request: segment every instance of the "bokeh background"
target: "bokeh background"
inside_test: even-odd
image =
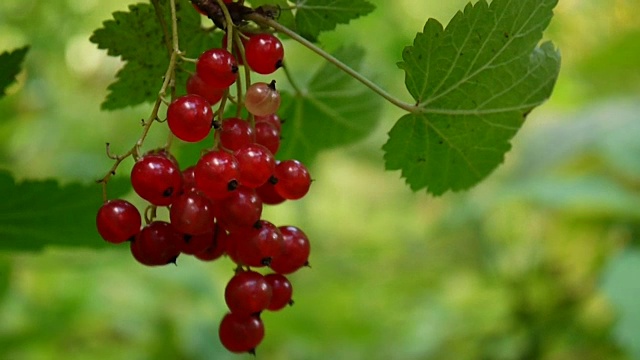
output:
[[[504,164],[485,181],[469,191],[434,198],[424,193],[412,193],[395,172],[385,172],[380,148],[389,129],[403,113],[387,104],[374,134],[359,144],[323,153],[311,167],[315,183],[306,199],[266,210],[265,217],[277,224],[298,224],[312,238],[312,267],[293,275],[295,307],[264,315],[267,335],[258,352],[258,359],[640,359],[640,44],[640,0],[561,0],[546,38],[553,40],[563,53],[563,66],[553,99],[533,112],[516,138]],[[147,268],[136,264],[124,246],[103,250],[51,247],[40,253],[0,253],[0,359],[243,359],[251,356],[228,354],[217,341],[217,326],[225,311],[223,289],[234,268],[228,259],[206,264],[187,257],[177,267]],[[140,135],[139,120],[150,113],[150,105],[103,113],[98,108],[120,64],[88,41],[91,32],[115,10],[125,10],[130,0],[4,0],[0,2],[0,51],[31,44],[23,73],[0,104],[0,168],[11,170],[18,179],[56,178],[63,182],[90,182],[102,175],[111,164],[104,154],[104,142],[109,141],[116,153],[128,149]],[[371,0],[378,8],[373,14],[320,37],[328,49],[355,42],[367,48],[366,72],[396,95],[410,99],[403,87],[403,74],[394,64],[429,16],[446,23],[466,1]],[[308,68],[323,63],[305,49],[287,41],[287,57],[296,76],[305,77]],[[148,144],[161,145],[167,130],[156,125]]]

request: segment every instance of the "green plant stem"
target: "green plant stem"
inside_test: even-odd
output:
[[[270,27],[288,36],[303,45],[360,82],[392,104],[406,111],[413,113],[422,112],[418,106],[410,104],[398,99],[390,94],[385,90],[325,51],[301,36],[292,30],[280,24],[272,19],[268,18],[257,13],[253,13],[246,16],[246,19],[256,22],[257,24]]]
[[[299,88],[287,66],[286,67],[286,63],[284,63],[282,67],[285,73],[287,79],[290,84],[294,90],[294,91],[298,93],[302,93],[301,89]]]

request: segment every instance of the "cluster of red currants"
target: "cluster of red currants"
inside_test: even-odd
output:
[[[274,160],[280,144],[281,119],[275,114],[281,103],[274,83],[256,82],[247,87],[243,101],[235,100],[249,111],[248,119],[232,117],[215,122],[211,107],[228,94],[228,88],[237,81],[238,63],[235,55],[223,48],[216,48],[204,52],[198,59],[195,72],[186,83],[187,93],[170,103],[167,110],[167,122],[170,130],[178,138],[189,143],[204,140],[215,127],[215,145],[204,152],[196,164],[181,171],[176,159],[165,149],[151,151],[138,158],[131,171],[131,183],[135,193],[151,204],[145,214],[146,225],[142,227],[142,217],[136,206],[123,199],[106,201],[97,213],[97,229],[104,240],[113,243],[129,242],[132,256],[143,265],[157,266],[175,263],[180,254],[190,254],[203,261],[212,261],[225,254],[239,266],[226,287],[225,299],[230,311],[220,323],[219,334],[222,344],[231,352],[253,352],[264,337],[264,327],[259,315],[264,310],[279,310],[291,303],[292,286],[285,276],[307,265],[310,250],[308,237],[296,226],[276,226],[261,217],[264,204],[271,205],[302,198],[309,190],[311,179],[307,168],[297,160]],[[263,33],[249,36],[243,43],[245,65],[259,74],[270,74],[281,66],[284,53],[281,42],[274,35]],[[155,219],[156,207],[169,207],[169,222]],[[272,273],[264,275],[250,268],[270,268]]]

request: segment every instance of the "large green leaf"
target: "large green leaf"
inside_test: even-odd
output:
[[[159,18],[163,21],[169,35],[171,30],[170,11],[167,0],[159,1],[162,18],[158,16],[152,4],[144,3],[129,6],[129,12],[118,11],[113,13],[113,19],[105,21],[102,28],[96,30],[89,39],[101,49],[106,49],[111,56],[119,56],[127,62],[117,75],[117,80],[109,86],[110,92],[102,105],[103,109],[112,110],[147,102],[155,101],[163,81],[163,77],[169,64],[169,52],[165,38],[165,31]],[[187,57],[195,58],[206,49],[219,45],[219,42],[211,32],[205,31],[200,27],[200,15],[193,9],[188,0],[177,0],[176,5],[177,17],[181,49]],[[186,72],[179,71],[177,83],[181,91],[186,78]],[[192,65],[182,64],[179,69],[192,67]]]
[[[21,65],[30,47],[26,46],[9,52],[7,51],[0,53],[0,98],[3,97],[8,86],[14,82],[16,77],[21,72]]]
[[[100,238],[95,229],[95,216],[102,202],[101,187],[96,184],[83,185],[77,183],[62,185],[53,180],[16,182],[8,172],[0,170],[0,188],[4,192],[0,204],[0,251],[37,251],[49,246],[102,247],[107,243]],[[109,195],[113,198],[121,196],[131,188],[128,182],[123,180],[113,180],[108,185]]]
[[[389,133],[389,141],[384,145],[386,166],[390,170],[402,170],[402,175],[413,190],[425,189],[436,195],[452,190],[468,189],[490,174],[503,160],[504,155],[510,148],[510,140],[520,128],[527,114],[550,96],[559,71],[560,56],[551,43],[538,44],[552,16],[552,11],[558,0],[494,0],[490,6],[483,0],[473,5],[469,4],[463,12],[459,12],[444,30],[438,21],[431,19],[427,22],[422,33],[417,35],[412,46],[405,48],[400,66],[406,73],[405,85],[417,103],[417,110],[401,118]]]
[[[382,103],[379,97],[371,95],[369,90],[349,76],[340,71],[331,64],[326,62],[299,93],[291,94],[283,92],[282,106],[279,113],[285,121],[282,132],[283,140],[277,156],[284,159],[295,158],[309,164],[319,151],[354,142],[371,133],[377,124]],[[353,68],[359,69],[364,56],[364,50],[356,45],[339,49],[334,55]]]
[[[352,20],[365,15],[371,12],[375,9],[374,5],[365,0],[296,0],[296,29],[299,34],[312,41],[316,41],[318,36],[321,32],[333,30],[339,24],[347,24]]]
[[[254,8],[264,5],[273,5],[279,7],[281,10],[279,16],[276,20],[281,24],[293,30],[295,29],[295,21],[293,13],[290,7],[291,7],[286,0],[252,0],[251,3]]]

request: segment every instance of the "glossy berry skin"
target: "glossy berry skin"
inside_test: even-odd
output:
[[[280,40],[276,37],[270,34],[265,33],[251,36],[245,45],[245,53],[247,63],[252,70],[260,74],[271,74],[281,67],[284,55],[284,49]]]
[[[261,199],[263,204],[272,205],[276,205],[284,202],[286,199],[281,196],[275,191],[275,186],[269,181],[257,188],[256,187],[256,192]]]
[[[284,198],[290,200],[300,199],[306,195],[311,185],[311,177],[306,167],[300,162],[296,160],[286,160],[277,164],[274,171],[274,176],[277,180],[277,182],[274,186],[276,192]]]
[[[117,199],[115,200],[110,200],[103,204],[98,211],[96,219],[96,224],[98,232],[105,241],[117,244],[131,239],[140,232],[141,222],[141,215],[135,206],[126,200]]]
[[[204,52],[198,59],[196,66],[196,73],[210,88],[221,89],[226,89],[235,82],[237,78],[238,66],[237,62],[234,56],[225,49],[215,48]]]
[[[254,131],[248,122],[238,118],[228,118],[223,120],[220,129],[218,130],[220,143],[224,148],[231,151],[235,151],[244,146],[254,142]]]
[[[269,123],[265,122],[256,122],[255,127],[255,141],[256,143],[266,147],[271,153],[275,155],[279,149],[280,145],[280,131],[273,126]]]
[[[137,261],[145,265],[152,266],[156,266],[165,265],[169,263],[174,263],[180,252],[180,248],[182,240],[181,237],[169,223],[162,221],[155,221],[144,227],[131,243],[131,251]]]
[[[175,162],[164,156],[151,154],[141,157],[134,165],[131,172],[131,179],[132,187],[139,196],[154,205],[161,206],[166,206],[171,204],[173,200],[180,192],[182,188],[182,176],[180,171]]]
[[[231,312],[240,315],[249,315],[261,312],[267,308],[271,302],[272,290],[262,274],[252,271],[243,271],[235,274],[228,283],[225,289],[225,301]]]
[[[275,159],[272,153],[265,147],[259,144],[253,143],[244,146],[237,150],[234,154],[238,162],[239,168],[239,175],[238,180],[241,185],[252,188],[256,188],[266,183],[273,174],[275,169]]]
[[[175,99],[169,106],[167,112],[167,122],[170,129],[173,134],[180,139],[186,142],[197,142],[205,139],[211,130],[213,118],[213,113],[209,103],[202,96],[190,94]]]
[[[255,118],[255,122],[256,124],[261,123],[267,123],[271,125],[279,131],[280,133],[282,125],[282,121],[278,115],[276,114],[269,114],[271,115],[263,116],[256,116]]]
[[[205,250],[198,252],[194,254],[199,260],[206,261],[211,261],[215,260],[219,258],[225,253],[226,249],[226,245],[228,236],[227,232],[218,225],[216,225],[214,230],[211,234],[207,234],[204,236],[208,236],[208,245]]]
[[[283,226],[278,228],[282,236],[282,249],[280,253],[272,258],[270,265],[271,269],[280,274],[290,274],[307,265],[310,252],[310,244],[305,232],[294,226]]]
[[[263,339],[265,331],[263,323],[258,316],[250,315],[242,315],[231,313],[227,313],[222,320],[219,327],[219,337],[222,344],[227,350],[236,353],[253,352]]]
[[[173,202],[170,209],[170,218],[172,226],[179,232],[190,235],[199,235],[211,232],[214,226],[213,217],[214,210],[211,201],[205,196],[195,191],[189,191],[177,197]]]
[[[276,113],[280,106],[281,102],[281,97],[279,93],[275,88],[275,81],[273,81],[269,84],[262,82],[256,82],[250,85],[245,94],[245,107],[250,113],[256,116],[267,116]]]
[[[196,187],[211,199],[222,199],[231,195],[231,192],[237,187],[238,169],[238,162],[232,154],[222,151],[215,150],[207,153],[202,156],[196,165],[195,172]]]
[[[234,260],[236,260],[241,264],[253,267],[262,267],[267,265],[271,262],[273,258],[278,256],[282,253],[283,245],[283,238],[278,228],[270,222],[265,220],[260,220],[255,227],[245,232],[236,233],[232,232],[231,235],[235,240],[235,249]]]
[[[196,74],[192,74],[188,79],[186,84],[186,88],[187,94],[191,94],[198,95],[204,98],[210,105],[214,105],[220,101],[224,95],[225,89],[212,88],[205,82]]]
[[[263,205],[262,201],[253,189],[241,186],[233,192],[233,194],[226,198],[221,200],[218,212],[216,216],[219,221],[229,230],[234,230],[251,227],[260,219],[262,213]]]
[[[265,280],[270,286],[272,290],[272,295],[270,303],[267,309],[271,311],[277,311],[282,309],[287,305],[293,304],[292,299],[292,294],[293,290],[292,285],[288,279],[282,274],[272,273],[274,274],[268,274],[264,276]]]

